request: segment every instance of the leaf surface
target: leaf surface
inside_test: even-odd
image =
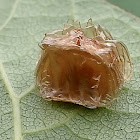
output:
[[[140,19],[118,8],[103,0],[40,0],[26,0],[22,1],[16,0],[0,0],[0,127],[0,139],[5,140],[11,139],[20,140],[57,140],[61,139],[82,140],[137,140],[140,136],[140,46]],[[48,102],[39,97],[34,85],[35,82],[34,73],[40,50],[38,44],[43,38],[45,33],[47,33],[63,27],[64,23],[70,18],[86,23],[89,18],[92,18],[95,24],[99,24],[108,29],[115,38],[122,41],[126,44],[134,62],[134,73],[131,81],[125,84],[118,98],[110,106],[106,108],[88,109],[74,104],[58,102]]]

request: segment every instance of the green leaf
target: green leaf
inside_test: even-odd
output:
[[[103,0],[34,0],[0,0],[0,78],[0,139],[3,140],[13,139],[18,140],[57,140],[61,139],[82,140],[138,140],[140,136],[140,19],[114,6]],[[134,62],[134,73],[131,81],[125,84],[118,98],[110,106],[106,108],[88,109],[74,104],[58,102],[47,102],[40,97],[34,85],[35,82],[34,73],[40,50],[38,44],[43,38],[45,33],[50,32],[56,29],[63,28],[64,23],[70,18],[84,22],[86,22],[91,17],[96,24],[100,24],[109,30],[115,38],[122,41],[126,44]]]
[[[122,0],[124,1],[120,0],[106,0],[120,7],[121,8],[125,9],[125,10],[130,12],[139,17],[140,17],[140,7],[139,9],[140,1],[138,0]]]

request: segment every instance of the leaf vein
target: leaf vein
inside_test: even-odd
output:
[[[13,7],[9,16],[2,26],[0,27],[0,31],[7,25],[12,18],[15,12],[17,5],[19,1],[20,0],[16,0],[14,4],[13,3]]]

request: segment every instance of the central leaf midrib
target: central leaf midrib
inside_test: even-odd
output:
[[[22,140],[21,124],[20,108],[20,100],[19,98],[14,91],[8,78],[3,65],[0,61],[0,70],[1,76],[5,85],[6,88],[9,94],[11,101],[12,99],[13,111],[13,118],[14,134],[14,139],[17,140]]]

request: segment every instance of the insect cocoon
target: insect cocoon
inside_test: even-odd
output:
[[[90,19],[87,23],[82,25],[78,22],[70,21],[65,25],[64,29],[56,31],[52,33],[46,34],[40,45],[41,49],[41,56],[37,66],[36,72],[36,76],[37,86],[39,87],[40,93],[42,97],[48,100],[62,101],[66,102],[70,102],[92,108],[108,105],[117,95],[119,90],[122,86],[125,81],[129,80],[132,74],[133,70],[133,66],[127,49],[123,43],[119,41],[113,39],[110,33],[99,25],[95,26]]]

